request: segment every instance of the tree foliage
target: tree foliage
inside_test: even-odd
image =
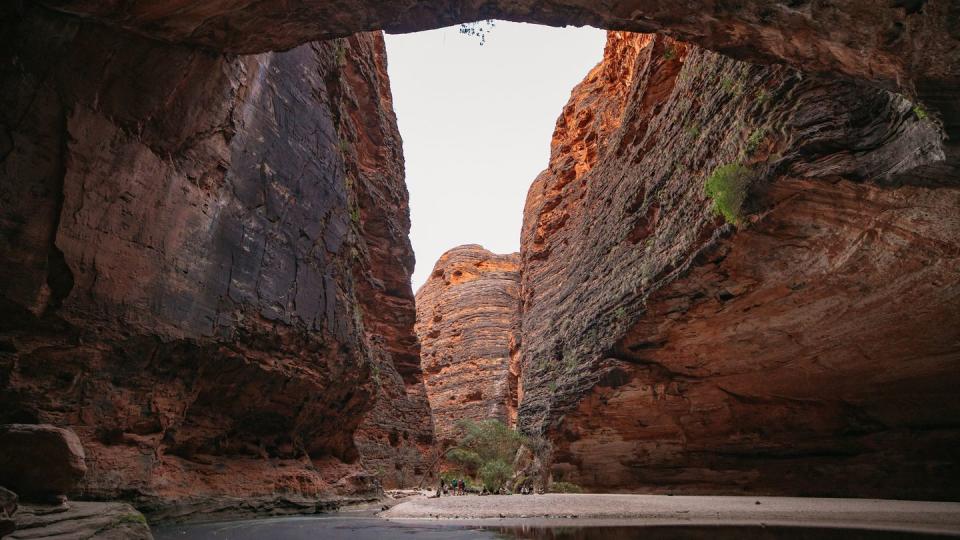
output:
[[[513,468],[511,464],[501,459],[495,459],[486,462],[479,468],[478,475],[485,488],[489,491],[495,493],[499,491],[510,479],[513,475]]]
[[[513,474],[513,462],[519,448],[527,439],[498,420],[490,419],[477,422],[466,420],[457,423],[462,435],[458,443],[446,453],[448,459],[462,469],[464,473],[480,480],[486,489],[495,492],[506,484]]]

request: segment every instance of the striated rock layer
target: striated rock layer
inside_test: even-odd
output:
[[[98,498],[133,497],[148,505],[194,507],[242,496],[252,509],[287,505],[305,511],[343,496],[369,496],[377,491],[371,471],[415,468],[433,432],[419,370],[410,275],[413,265],[400,139],[391,103],[382,38],[378,33],[304,45],[286,52],[236,57],[151,41],[27,6],[18,13],[3,7],[4,53],[0,115],[0,422],[45,422],[74,429],[85,445],[88,471],[81,495]],[[396,444],[389,435],[400,427],[412,435]],[[393,485],[397,474],[382,474],[384,484]]]
[[[76,502],[72,501],[60,506],[45,506],[29,505],[22,507],[16,516],[16,530],[13,534],[3,537],[9,540],[63,539],[123,540],[152,540],[153,538],[144,516],[128,504],[112,502]]]
[[[954,389],[960,384],[960,180],[950,174],[943,129],[902,97],[863,85],[740,62],[662,37],[610,33],[604,60],[574,91],[555,131],[550,166],[529,189],[522,240],[522,388],[518,422],[524,431],[547,434],[553,443],[553,477],[600,490],[622,489],[692,493],[734,492],[959,499],[960,402]],[[703,186],[725,164],[739,171],[745,200],[736,226],[718,215]]]
[[[459,431],[456,424],[460,420],[497,419],[509,424],[515,423],[517,400],[517,368],[512,350],[519,328],[519,289],[518,254],[496,255],[478,245],[464,245],[452,249],[443,254],[435,265],[432,274],[416,294],[417,314],[416,331],[421,341],[421,359],[425,383],[434,419],[437,439],[440,444],[454,440]]]

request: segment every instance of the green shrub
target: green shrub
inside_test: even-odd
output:
[[[563,357],[564,366],[564,370],[568,372],[575,370],[578,364],[578,358],[574,351],[565,351]]]
[[[506,484],[513,474],[513,469],[510,463],[502,459],[494,459],[484,463],[479,469],[478,475],[483,485],[488,491],[496,493]]]
[[[447,452],[447,459],[459,465],[466,473],[475,474],[487,464],[499,460],[511,464],[517,451],[524,441],[524,437],[498,420],[491,419],[477,422],[466,420],[457,423],[463,434],[458,445]]]
[[[675,58],[676,56],[676,52],[673,47],[666,47],[663,53],[663,56],[664,60],[669,61]]]
[[[749,168],[739,163],[731,163],[716,168],[707,180],[705,187],[706,194],[713,200],[713,209],[724,217],[727,222],[734,223],[739,223],[741,217],[740,213],[750,184],[753,178],[753,173]]]
[[[379,365],[372,363],[371,366],[371,377],[375,383],[378,388],[381,386],[381,382],[380,369]]]
[[[451,461],[457,464],[463,469],[467,471],[475,471],[483,465],[483,459],[474,451],[467,449],[458,447],[453,449],[447,454],[447,458]]]
[[[748,138],[745,153],[749,155],[753,154],[759,147],[766,136],[766,130],[762,128],[757,128],[752,132]]]
[[[691,124],[686,127],[685,130],[688,135],[694,139],[698,139],[700,137],[701,131],[699,126]]]
[[[912,110],[918,120],[924,120],[928,118],[928,114],[925,110],[920,104],[915,104]]]
[[[733,95],[738,96],[743,92],[743,84],[730,77],[724,77],[721,81],[721,87],[725,92]]]
[[[554,493],[583,493],[583,489],[576,484],[568,482],[557,481],[551,483],[549,488],[549,492]]]

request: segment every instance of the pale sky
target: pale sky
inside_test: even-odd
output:
[[[496,253],[518,252],[524,200],[531,182],[548,165],[550,141],[555,124],[574,86],[601,60],[606,32],[591,28],[558,28],[497,21],[481,47],[479,38],[459,34],[457,26],[413,34],[387,35],[388,68],[404,151],[412,221],[411,239],[417,260],[413,281],[414,292],[423,284],[441,254],[457,245],[477,243]]]

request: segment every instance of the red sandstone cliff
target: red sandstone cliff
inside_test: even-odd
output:
[[[497,419],[509,424],[516,420],[517,380],[516,366],[511,366],[511,345],[517,334],[519,321],[519,291],[518,254],[496,255],[477,245],[465,245],[446,251],[437,262],[429,278],[416,294],[417,316],[416,331],[421,341],[421,359],[426,388],[434,418],[437,439],[440,443],[454,439],[458,431],[456,424],[459,420]]]
[[[938,173],[947,162],[941,128],[900,97],[859,84],[804,75],[790,69],[745,64],[664,38],[611,33],[603,63],[576,89],[556,128],[550,167],[533,184],[528,197],[522,241],[522,388],[519,423],[525,431],[546,433],[553,442],[553,476],[597,489],[636,489],[681,492],[748,492],[917,498],[957,498],[960,473],[957,456],[960,370],[960,191],[954,177]],[[705,193],[705,182],[719,166],[738,163],[750,174],[740,226],[725,223]]]
[[[293,502],[308,511],[338,495],[370,492],[372,470],[386,483],[406,484],[430,432],[412,326],[406,208],[396,132],[375,36],[303,46],[312,39],[383,27],[405,30],[498,16],[557,24],[590,22],[612,28],[668,32],[735,57],[852,77],[860,84],[745,64],[665,40],[620,35],[605,64],[578,89],[559,127],[552,165],[531,190],[524,235],[522,427],[553,437],[556,475],[599,488],[782,491],[956,498],[957,336],[957,150],[936,125],[958,140],[960,57],[957,4],[948,0],[706,3],[484,2],[228,3],[43,1],[55,14],[31,2],[0,6],[0,161],[0,421],[47,421],[76,428],[90,456],[87,496],[134,496],[149,504],[201,504],[208,499],[256,508]],[[739,229],[719,222],[703,192],[704,180],[717,166],[742,161],[755,175]],[[877,87],[896,88],[923,99],[926,113]]]
[[[421,448],[431,443],[432,425],[419,371],[410,275],[413,265],[400,139],[391,105],[382,38],[374,33],[301,46],[287,52],[235,57],[143,39],[28,6],[18,13],[4,7],[4,73],[0,81],[0,139],[3,145],[0,188],[0,421],[45,422],[75,429],[86,447],[88,470],[82,494],[99,498],[134,497],[146,506],[220,507],[242,499],[247,508],[322,507],[341,497],[376,494],[372,473],[379,471],[386,486],[396,484],[398,474],[418,466]],[[394,443],[390,434],[400,428],[409,435]]]

